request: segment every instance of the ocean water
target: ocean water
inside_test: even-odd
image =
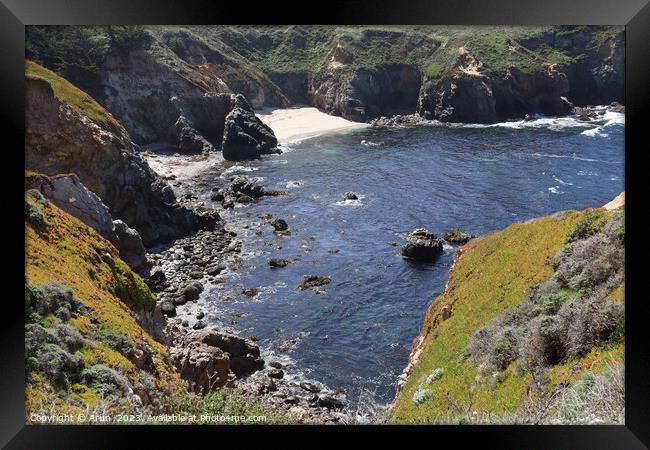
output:
[[[481,236],[509,225],[562,210],[602,206],[624,190],[624,115],[609,113],[599,123],[583,124],[569,117],[486,125],[449,126],[440,124],[392,129],[363,129],[341,134],[325,135],[285,146],[285,154],[235,165],[219,176],[227,178],[237,173],[257,178],[263,186],[289,192],[287,196],[267,197],[255,204],[239,207],[223,215],[242,240],[243,265],[229,280],[210,291],[210,301],[219,325],[229,327],[247,337],[256,336],[260,345],[305,376],[346,390],[348,400],[354,403],[361,396],[382,404],[393,401],[397,378],[406,364],[413,339],[418,335],[426,307],[443,291],[456,247],[446,245],[444,253],[434,264],[416,264],[403,260],[399,253],[405,233],[423,226],[441,235],[445,229],[461,228]],[[329,276],[332,280],[322,293],[296,289],[306,274]],[[292,235],[276,236],[262,213],[287,220]],[[285,268],[273,269],[267,265],[271,258],[286,258],[293,262]],[[296,346],[289,352],[280,352],[277,347],[291,339]],[[253,298],[241,294],[242,288],[257,288],[260,292]],[[358,193],[359,201],[344,201],[346,191]]]

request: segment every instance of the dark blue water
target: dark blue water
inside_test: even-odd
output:
[[[344,387],[352,401],[364,390],[380,402],[390,402],[394,397],[396,380],[406,364],[413,339],[418,335],[423,315],[429,304],[444,290],[455,247],[446,247],[444,254],[436,263],[423,265],[409,263],[398,256],[404,233],[424,226],[439,234],[449,228],[462,228],[479,235],[503,228],[510,224],[562,210],[601,206],[624,190],[624,126],[615,120],[600,128],[575,126],[573,120],[556,122],[541,120],[527,127],[426,127],[384,130],[363,129],[345,134],[323,136],[292,145],[290,152],[259,161],[241,164],[227,171],[257,177],[265,187],[289,191],[289,196],[271,197],[225,214],[243,239],[243,253],[248,255],[238,277],[215,289],[213,302],[222,322],[228,323],[245,336],[258,336],[262,347],[273,349],[290,338],[298,343],[288,355],[296,368],[333,388]],[[295,289],[306,274],[329,276],[332,280],[323,294]],[[292,236],[275,236],[272,227],[256,216],[267,213],[288,221]],[[270,269],[267,262],[271,257],[297,260],[284,269]],[[342,202],[345,191],[352,191],[362,196],[359,202]],[[261,291],[254,299],[240,294],[241,288],[257,288]]]

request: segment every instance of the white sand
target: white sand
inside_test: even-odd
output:
[[[340,117],[328,115],[314,107],[294,107],[296,108],[278,109],[272,109],[268,108],[256,111],[256,113],[263,122],[272,128],[280,144],[284,144],[328,133],[367,127],[368,124],[350,121]]]
[[[174,152],[157,150],[154,146],[145,146],[144,150],[141,154],[147,161],[152,170],[162,177],[167,177],[174,176],[173,180],[182,181],[194,178],[198,178],[205,174],[212,165],[219,164],[224,161],[220,151],[212,153],[208,156],[202,155],[180,155]]]

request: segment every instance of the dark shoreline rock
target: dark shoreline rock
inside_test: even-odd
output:
[[[444,232],[443,239],[448,242],[454,244],[465,244],[470,240],[475,238],[476,236],[463,230],[459,229],[455,229],[451,230],[447,230]]]
[[[424,262],[430,262],[435,260],[443,253],[443,243],[435,234],[428,230],[423,228],[418,228],[406,236],[406,244],[402,249],[401,253],[404,258]]]

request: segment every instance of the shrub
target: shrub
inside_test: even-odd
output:
[[[590,372],[586,372],[580,381],[562,393],[561,401],[558,410],[558,415],[564,422],[579,423],[624,423],[625,401],[625,378],[624,367],[622,363],[617,363],[609,366],[601,375],[595,375]]]
[[[54,384],[60,386],[64,386],[77,377],[85,365],[82,355],[78,352],[73,354],[67,351],[60,346],[54,343],[42,343],[35,346],[30,352],[33,355],[28,357],[27,364],[28,368],[42,373]]]
[[[136,347],[134,342],[127,336],[123,334],[116,332],[112,330],[102,330],[99,336],[99,340],[105,345],[117,351],[123,355],[127,356],[133,352]]]
[[[624,335],[624,305],[608,301],[607,294],[624,282],[624,244],[622,239],[624,224],[622,213],[616,213],[608,217],[596,212],[580,222],[573,235],[581,237],[567,244],[556,256],[553,276],[538,285],[530,291],[529,300],[506,312],[491,324],[477,331],[468,344],[467,350],[473,360],[480,364],[479,371],[503,370],[513,361],[521,356],[523,366],[538,376],[548,367],[573,358],[584,356],[594,347],[622,339]]]
[[[444,70],[444,68],[442,64],[433,62],[435,63],[431,63],[426,67],[425,71],[425,75],[427,80],[431,80],[439,78],[442,74]]]
[[[40,209],[35,205],[29,201],[25,200],[25,221],[31,224],[36,230],[41,231],[45,230],[49,224],[48,220]]]
[[[595,209],[587,212],[584,216],[568,234],[567,239],[568,243],[589,237],[601,231],[605,222],[605,212],[601,209]]]
[[[26,280],[25,287],[25,309],[27,314],[36,313],[41,316],[45,316],[53,314],[65,321],[84,311],[84,305],[74,296],[72,291],[64,285],[55,281],[47,283],[40,287],[36,286],[28,280]]]
[[[85,369],[82,373],[81,377],[83,381],[97,391],[101,395],[105,397],[118,396],[121,391],[128,387],[128,382],[126,378],[111,368],[102,364],[96,364],[89,368]]]
[[[68,324],[62,323],[58,323],[55,328],[57,335],[58,340],[60,345],[72,351],[80,350],[83,346],[84,342],[83,338],[79,332],[75,328]]]

